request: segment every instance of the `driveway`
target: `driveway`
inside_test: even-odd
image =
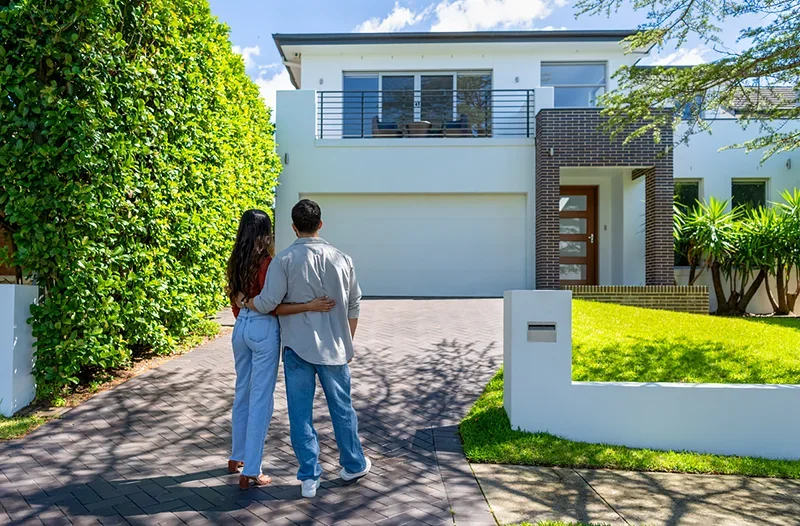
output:
[[[321,441],[324,482],[315,500],[301,499],[289,437],[282,372],[276,394],[276,408],[265,451],[265,466],[274,484],[244,492],[237,489],[237,477],[225,471],[230,439],[230,410],[234,377],[229,336],[222,337],[95,397],[23,439],[0,444],[0,523],[39,524],[337,524],[495,524],[460,447],[454,428],[502,362],[502,299],[478,300],[373,300],[364,302],[352,369],[355,401],[364,448],[374,463],[371,475],[348,486],[338,478],[337,452],[321,389],[317,391],[316,419]]]

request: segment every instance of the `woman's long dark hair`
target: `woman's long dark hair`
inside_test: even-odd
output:
[[[257,285],[258,273],[265,258],[274,254],[273,235],[272,224],[269,216],[263,211],[255,209],[245,211],[240,221],[234,246],[227,267],[227,283],[226,292],[233,303],[239,293],[248,294],[251,289]]]

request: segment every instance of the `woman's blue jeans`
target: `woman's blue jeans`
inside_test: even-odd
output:
[[[235,395],[232,413],[232,447],[231,460],[244,462],[243,475],[255,477],[262,474],[262,461],[264,445],[274,407],[274,395],[280,358],[280,335],[278,319],[274,316],[264,314],[246,309],[242,309],[236,321],[232,336],[232,344],[236,374]]]

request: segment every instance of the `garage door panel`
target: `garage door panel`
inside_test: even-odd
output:
[[[358,278],[366,296],[500,296],[505,290],[525,288],[525,243],[526,200],[524,195],[385,195],[306,195],[321,205],[324,227],[320,235],[353,257]]]

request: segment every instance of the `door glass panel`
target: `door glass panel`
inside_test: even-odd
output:
[[[560,234],[587,234],[587,220],[584,218],[560,218]]]
[[[372,118],[378,115],[378,75],[345,75],[343,79],[343,137],[347,138],[362,137],[368,137],[372,135]]]
[[[587,265],[581,264],[560,264],[560,280],[585,280],[587,275]]]
[[[421,106],[421,120],[430,122],[432,133],[441,132],[444,126],[444,123],[453,119],[454,104],[453,91],[453,75],[422,75],[420,81],[421,92],[420,96]]]
[[[382,123],[387,124],[395,123],[399,125],[414,121],[414,75],[407,76],[383,76],[382,81]]]
[[[458,88],[456,119],[449,127],[460,130],[459,134],[483,136],[491,136],[492,132],[491,127],[492,118],[491,97],[492,81],[491,74],[474,74],[459,74],[457,80],[457,90]]]
[[[587,253],[587,243],[580,241],[560,241],[560,256],[569,257],[586,257]]]
[[[565,196],[561,196],[560,201],[560,211],[587,211],[587,196],[583,195],[567,195]]]

